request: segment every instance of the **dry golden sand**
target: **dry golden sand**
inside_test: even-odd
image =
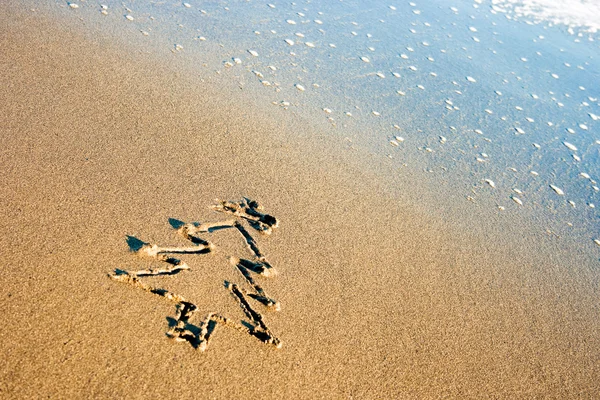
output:
[[[275,116],[264,115],[236,98],[232,88],[191,84],[165,63],[89,40],[42,17],[5,8],[0,26],[1,85],[0,110],[1,147],[0,248],[1,269],[0,398],[107,398],[369,398],[594,397],[600,387],[598,276],[592,268],[575,269],[578,259],[523,237],[502,241],[494,231],[486,238],[474,222],[442,221],[440,216],[390,193],[379,178],[345,152],[334,152],[333,141]],[[128,253],[125,234],[163,245],[185,244],[166,223],[169,217],[195,222],[225,218],[207,209],[215,197],[234,200],[246,195],[259,200],[282,224],[270,238],[260,237],[258,242],[280,274],[262,284],[282,305],[281,313],[264,313],[271,329],[285,342],[279,351],[239,332],[219,328],[205,354],[184,343],[175,343],[164,337],[175,306],[163,298],[107,279],[113,268],[140,269],[150,265]],[[219,254],[184,257],[193,270],[149,281],[185,296],[199,306],[201,315],[216,311],[241,320],[243,315],[222,285],[224,279],[238,279],[224,255],[245,252],[237,236],[223,231],[211,238],[224,249]]]

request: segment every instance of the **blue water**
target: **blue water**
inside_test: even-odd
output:
[[[566,27],[531,24],[493,12],[489,3],[473,7],[473,2],[436,0],[424,2],[342,1],[271,2],[239,1],[205,2],[188,0],[189,7],[178,1],[109,3],[108,15],[101,15],[100,3],[86,2],[72,14],[89,19],[96,26],[123,26],[123,38],[139,41],[145,31],[149,38],[161,38],[167,48],[195,64],[199,75],[219,74],[239,82],[245,93],[266,107],[281,107],[331,129],[362,151],[376,153],[407,174],[423,174],[439,180],[441,198],[446,191],[488,208],[490,213],[519,213],[543,216],[539,230],[554,226],[568,229],[561,234],[577,237],[591,252],[598,251],[592,240],[600,237],[597,221],[600,204],[600,160],[599,123],[589,115],[600,115],[598,44],[587,32],[580,37],[568,33]],[[565,141],[577,147],[576,152],[563,145]],[[565,194],[558,194],[550,185],[560,188]],[[124,15],[133,15],[134,21],[127,20]],[[56,2],[67,10],[66,3]]]

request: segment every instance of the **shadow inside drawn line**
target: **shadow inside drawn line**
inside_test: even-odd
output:
[[[199,237],[192,235],[188,235],[188,237],[187,237],[192,243],[200,245],[208,245],[209,243],[209,242]]]
[[[257,201],[244,197],[244,201],[247,203],[246,213],[252,216],[259,218],[260,222],[268,226],[269,228],[278,226],[278,220],[274,216],[260,212],[261,207]],[[264,227],[252,220],[248,220],[252,227],[260,231],[265,229]]]
[[[273,267],[266,261],[253,262],[253,261],[245,259],[239,259],[238,264],[242,267],[251,271],[257,274],[269,276],[269,271],[274,271]]]
[[[183,271],[185,268],[176,268],[183,264],[179,259],[171,257],[167,257],[164,261],[176,267],[171,269],[166,269],[158,271],[154,270],[142,271],[137,271],[136,274],[137,277],[156,276],[170,276],[175,275]]]
[[[207,333],[205,339],[208,342],[216,328],[217,324],[217,322],[209,319],[207,329]]]
[[[248,246],[255,255],[259,259],[263,257],[263,255],[258,247],[257,243],[253,237],[250,234],[244,227],[241,223],[237,222],[235,224],[235,228],[237,228],[244,238]]]
[[[170,293],[168,290],[161,288],[152,288],[150,291],[151,293],[159,295],[165,297]]]
[[[180,333],[178,337],[187,341],[193,348],[197,349],[202,341],[200,337],[201,329],[197,326],[186,322],[182,329],[182,333]],[[207,321],[206,335],[204,339],[207,343],[208,342],[216,328],[217,322],[212,320]],[[171,317],[166,318],[168,324],[171,329],[177,326],[178,322],[177,320]]]
[[[261,341],[264,342],[268,342],[272,339],[271,335],[267,332],[257,329],[257,326],[250,323],[250,322],[242,320],[241,323],[244,326],[248,329],[248,334],[255,337]]]
[[[127,234],[126,241],[129,247],[130,251],[134,252],[138,252],[141,248],[148,244],[137,238],[133,236]]]
[[[244,326],[250,331],[253,331],[256,327],[255,325],[245,320],[242,320],[241,323]]]
[[[175,229],[179,229],[185,225],[185,222],[182,221],[174,218],[169,218],[168,221],[171,226]]]

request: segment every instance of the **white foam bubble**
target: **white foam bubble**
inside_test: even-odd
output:
[[[548,185],[559,195],[564,195],[564,191],[560,188],[552,184]]]
[[[576,151],[578,150],[576,146],[566,141],[563,141],[563,145],[566,146],[569,150]]]

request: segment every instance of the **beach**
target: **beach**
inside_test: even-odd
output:
[[[0,28],[3,95],[0,100],[2,187],[0,210],[0,256],[2,266],[0,313],[5,321],[0,332],[0,398],[239,398],[246,395],[263,399],[402,398],[593,398],[599,390],[600,314],[597,244],[562,231],[566,226],[499,196],[467,201],[464,192],[451,192],[443,170],[416,157],[425,150],[415,147],[405,161],[419,166],[413,170],[394,162],[388,137],[376,144],[340,122],[307,117],[278,105],[260,106],[252,85],[266,86],[246,78],[231,79],[222,67],[217,74],[208,67],[195,74],[176,47],[150,52],[165,36],[135,47],[143,34],[128,42],[125,31],[98,30],[95,20],[64,17],[92,5],[80,1],[81,9],[52,1],[50,5],[2,4],[3,23]],[[177,311],[176,302],[109,277],[117,270],[133,271],[162,266],[166,263],[133,254],[127,243],[128,235],[158,246],[191,246],[168,221],[215,222],[233,218],[210,208],[220,200],[238,201],[253,198],[280,222],[270,235],[262,234],[240,218],[278,275],[253,278],[282,305],[279,312],[250,301],[282,344],[281,349],[218,322],[205,352],[166,337]],[[233,228],[198,235],[216,246],[210,254],[177,254],[191,269],[174,274],[139,278],[145,283],[183,296],[199,309],[189,322],[197,327],[208,313],[220,313],[244,327],[252,322],[224,284],[225,280],[252,289],[227,259],[231,256],[250,259],[254,254]],[[291,103],[321,107],[317,100],[293,99],[303,93],[289,84]],[[217,45],[206,59],[221,58]],[[540,200],[544,212],[556,213],[547,202]],[[482,181],[474,190],[479,193],[491,185]],[[522,213],[496,211],[499,204]],[[450,136],[432,127],[433,137]],[[460,171],[461,163],[447,165]]]

